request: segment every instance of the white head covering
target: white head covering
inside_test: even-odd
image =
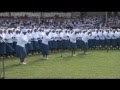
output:
[[[27,32],[27,29],[22,29],[22,32]]]
[[[7,31],[9,30],[13,30],[10,28],[8,28]]]
[[[44,32],[46,33],[50,31],[50,29],[45,29]]]
[[[16,31],[20,31],[20,29],[16,29]]]

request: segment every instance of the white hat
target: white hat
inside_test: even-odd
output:
[[[45,29],[45,31],[46,33],[50,31],[50,29]]]
[[[15,29],[16,31],[20,31],[20,29]]]
[[[27,29],[22,29],[22,32],[27,32]]]
[[[50,31],[46,30],[43,32],[47,33]]]
[[[57,29],[57,31],[61,31],[61,29]]]
[[[13,30],[10,28],[8,28],[7,31],[9,30]]]
[[[120,30],[118,27],[117,30]]]

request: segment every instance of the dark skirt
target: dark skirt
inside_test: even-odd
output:
[[[70,49],[70,40],[67,40],[67,48]]]
[[[84,41],[81,40],[81,48],[85,47],[84,46]]]
[[[76,43],[77,48],[82,48],[82,40],[77,40]]]
[[[96,40],[95,43],[96,41],[96,46],[99,46],[100,44],[100,40]]]
[[[46,45],[42,43],[42,50],[41,48],[42,52],[43,55],[48,55],[49,53],[49,45]]]
[[[119,45],[119,39],[118,38],[116,39],[117,45],[118,47]]]
[[[101,40],[101,46],[104,47],[105,45],[105,40]]]
[[[70,42],[70,46],[71,50],[75,50],[76,48],[76,43],[74,43]]]
[[[69,49],[70,47],[70,41],[68,40],[63,40],[62,45],[63,49]]]
[[[27,54],[26,48],[22,47],[18,45],[16,45],[16,57],[20,58],[24,58],[28,55]]]
[[[79,44],[79,40],[76,40],[76,44],[77,48],[80,48]]]
[[[117,40],[116,39],[112,39],[112,46],[115,47],[117,46]]]
[[[54,49],[54,41],[50,41],[49,44],[50,49]]]
[[[53,49],[57,49],[57,41],[53,41],[53,45],[52,43],[53,46]]]
[[[88,48],[88,43],[83,42],[82,50],[83,49],[84,50]]]
[[[105,39],[105,46],[107,46],[107,39]]]
[[[94,48],[95,46],[95,39],[91,39],[91,47]]]
[[[111,46],[111,39],[106,39],[107,46]]]
[[[31,43],[27,43],[25,46],[27,52],[29,52],[33,50],[33,47]]]
[[[7,43],[6,48],[7,55],[8,54],[12,54],[14,52],[13,43]]]
[[[17,42],[13,42],[13,48],[16,49],[16,46]]]
[[[88,42],[88,47],[91,48],[92,48],[93,44],[92,39],[89,39]]]
[[[62,43],[63,49],[65,49],[67,48],[67,40],[63,40],[63,45]]]
[[[39,40],[38,42],[39,46],[40,51],[41,49],[41,42],[43,41]]]
[[[62,40],[60,41],[59,39],[57,42],[57,47],[58,49],[62,49]]]
[[[103,40],[99,39],[99,45],[97,46],[102,46],[102,45],[101,41]]]
[[[16,50],[15,51],[16,47],[17,42],[13,42],[14,54]]]
[[[0,55],[5,55],[6,53],[6,44],[4,42],[0,42]]]
[[[38,41],[32,41],[33,49],[34,50],[39,50],[39,46]]]

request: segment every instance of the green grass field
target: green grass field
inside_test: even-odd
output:
[[[108,78],[109,79],[114,78],[112,79],[120,78],[120,51],[118,50],[112,51],[112,50],[107,53],[108,52],[104,50],[102,51],[92,50],[94,51],[88,51],[88,55],[84,55],[83,56],[82,51],[77,51],[77,55],[76,57],[72,57],[71,54],[71,52],[66,52],[63,54],[63,58],[59,57],[62,55],[59,53],[57,53],[49,55],[49,59],[47,60],[43,60],[41,55],[28,56],[26,59],[27,61],[27,65],[20,65],[18,60],[20,60],[16,58],[8,59],[5,60],[5,78],[9,79],[13,78],[18,79],[27,79],[25,78],[34,79],[65,79],[70,78],[74,79],[78,78],[83,79],[100,78],[104,79]]]

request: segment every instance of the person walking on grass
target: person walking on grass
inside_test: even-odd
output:
[[[42,46],[41,50],[42,50],[43,59],[47,59],[46,60],[48,59],[49,49],[49,44],[48,43],[51,39],[51,37],[49,35],[49,31],[45,31],[45,35],[44,33],[42,41]]]
[[[26,29],[22,29],[22,32],[18,38],[18,41],[16,47],[16,57],[20,58],[20,63],[23,64],[27,64],[25,61],[26,55],[27,57],[27,52],[25,46],[28,42],[29,41],[27,36],[26,33],[27,32]]]
[[[85,32],[82,38],[83,44],[84,55],[85,54],[89,54],[87,53],[88,45],[89,36],[91,32]]]
[[[75,52],[76,50],[76,32],[74,31],[72,31],[70,35],[70,47],[72,52],[72,56],[76,56]]]

